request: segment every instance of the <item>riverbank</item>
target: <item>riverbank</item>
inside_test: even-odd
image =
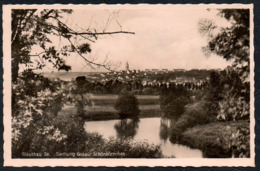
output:
[[[91,107],[86,107],[85,109],[85,113],[83,117],[85,119],[88,121],[108,120],[116,119],[120,119],[118,111],[111,106],[95,106]],[[161,117],[161,110],[159,105],[140,105],[139,108],[140,109],[139,118],[159,117]],[[61,115],[68,115],[71,117],[76,117],[77,113],[77,110],[75,106],[73,105],[65,105],[61,111],[60,112]]]
[[[179,143],[188,145],[189,146],[193,148],[201,149],[203,152],[203,156],[208,157],[232,157],[232,152],[230,148],[231,144],[230,145],[232,134],[237,132],[238,128],[245,127],[249,129],[249,125],[250,125],[248,120],[244,120],[240,121],[218,122],[214,122],[209,124],[196,126],[188,129],[180,135]],[[250,142],[250,138],[249,140],[248,138],[246,143],[249,147]]]
[[[82,117],[87,121],[109,120],[116,119],[120,119],[118,111],[114,108],[114,106],[118,97],[118,95],[111,95],[107,94],[109,95],[89,95],[91,96],[85,98],[90,98],[92,105],[93,106],[85,106],[84,111],[85,109],[85,113]],[[162,113],[160,106],[160,101],[159,96],[149,95],[138,95],[135,97],[137,97],[139,105],[140,112],[139,114],[139,118],[161,117],[161,113]],[[65,104],[60,112],[60,114],[64,115],[68,115],[71,117],[76,117],[77,113],[77,109],[74,103],[71,104],[67,103],[69,104]]]

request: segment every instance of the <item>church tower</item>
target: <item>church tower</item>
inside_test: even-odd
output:
[[[126,63],[126,68],[125,68],[127,72],[129,69],[129,65],[127,61]]]

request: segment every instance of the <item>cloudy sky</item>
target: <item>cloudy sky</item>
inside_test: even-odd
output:
[[[207,44],[207,38],[203,36],[199,33],[199,28],[198,24],[200,20],[208,18],[213,20],[218,24],[227,24],[227,21],[216,15],[216,10],[206,10],[207,6],[198,8],[194,6],[181,8],[174,7],[170,8],[151,8],[147,7],[135,9],[136,8],[122,9],[104,9],[100,8],[96,9],[74,9],[74,13],[68,17],[64,17],[64,22],[78,30],[83,30],[87,28],[96,29],[102,31],[105,27],[107,31],[116,31],[121,30],[135,32],[135,35],[129,34],[120,34],[100,37],[95,43],[91,43],[92,52],[85,57],[95,58],[97,62],[104,61],[106,55],[110,61],[121,62],[120,69],[124,69],[127,60],[131,69],[150,69],[154,68],[163,69],[165,68],[170,69],[180,68],[191,69],[200,69],[223,68],[230,64],[220,57],[213,55],[206,57],[202,51],[201,48]],[[90,68],[85,66],[85,62],[78,55],[72,55],[66,59],[66,62],[72,66],[72,71],[90,71]],[[111,22],[107,23],[109,16]]]

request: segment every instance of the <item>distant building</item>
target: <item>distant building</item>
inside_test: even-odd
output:
[[[192,69],[189,71],[200,71],[200,69]]]
[[[168,69],[162,69],[163,72],[168,72]]]
[[[119,76],[117,79],[120,80],[125,80],[123,78]]]
[[[186,70],[184,69],[173,69],[174,72],[180,72],[180,71],[184,72]]]
[[[169,79],[169,82],[173,83],[177,81],[174,79]]]
[[[160,70],[158,69],[152,69],[152,72],[158,72]]]
[[[127,72],[129,69],[129,65],[127,61],[126,63],[126,67],[125,68]]]

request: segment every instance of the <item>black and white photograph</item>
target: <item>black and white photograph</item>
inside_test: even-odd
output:
[[[254,92],[253,27],[253,5],[234,4],[226,5],[202,5],[20,5],[4,5],[4,60],[4,121],[5,129],[4,138],[5,142],[4,147],[5,164],[11,166],[65,166],[69,165],[84,166],[93,166],[86,161],[94,161],[94,166],[118,165],[123,166],[142,165],[183,166],[200,166],[200,161],[206,166],[254,166]]]

